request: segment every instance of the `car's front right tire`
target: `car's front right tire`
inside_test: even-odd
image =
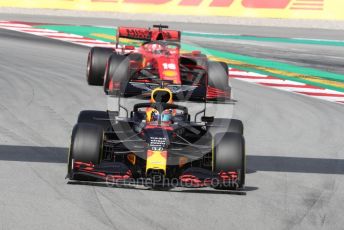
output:
[[[219,185],[214,188],[227,188],[231,189],[236,188],[243,188],[245,183],[246,164],[245,147],[245,143],[244,139],[242,135],[238,133],[233,133],[228,132],[224,133],[217,133],[213,140],[213,170],[215,173],[228,172],[238,172],[238,177],[236,181],[228,186]]]

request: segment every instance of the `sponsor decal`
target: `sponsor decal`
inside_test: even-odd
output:
[[[34,0],[30,1],[24,0],[18,0],[14,1],[0,1],[0,7],[42,8],[51,9],[61,9],[91,11],[106,11],[110,12],[162,14],[179,15],[212,16],[249,17],[264,18],[321,19],[340,20],[344,20],[344,14],[341,12],[344,7],[344,1],[340,0],[208,0],[116,0],[57,0],[53,1],[39,0]],[[146,40],[150,35],[144,33],[141,34],[142,31],[134,31],[132,30],[127,32],[132,36],[139,36]]]

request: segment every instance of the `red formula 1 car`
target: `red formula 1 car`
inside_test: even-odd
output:
[[[231,96],[231,88],[228,81],[228,67],[226,63],[221,62],[209,61],[207,56],[198,51],[194,51],[190,53],[180,53],[180,43],[181,35],[180,31],[170,30],[163,30],[169,27],[161,25],[155,25],[152,29],[124,27],[119,27],[117,31],[116,49],[108,48],[95,47],[91,49],[88,56],[87,71],[87,80],[90,85],[96,85],[103,86],[106,94],[110,94],[120,88],[126,95],[141,95],[145,93],[149,93],[152,89],[159,86],[159,81],[168,82],[172,90],[181,92],[177,95],[184,97],[187,96],[189,100],[203,100],[204,94],[207,100],[228,100]],[[142,40],[143,42],[137,49],[132,46],[122,46],[118,43],[120,38]]]

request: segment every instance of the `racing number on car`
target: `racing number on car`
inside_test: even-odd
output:
[[[166,70],[176,70],[176,65],[173,63],[163,63],[163,68]]]

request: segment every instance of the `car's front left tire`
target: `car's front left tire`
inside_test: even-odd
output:
[[[68,173],[70,179],[77,179],[73,175],[73,163],[76,162],[99,164],[102,158],[103,136],[103,131],[102,127],[94,124],[86,123],[79,123],[74,126],[71,138],[71,143],[69,152],[68,163]]]

